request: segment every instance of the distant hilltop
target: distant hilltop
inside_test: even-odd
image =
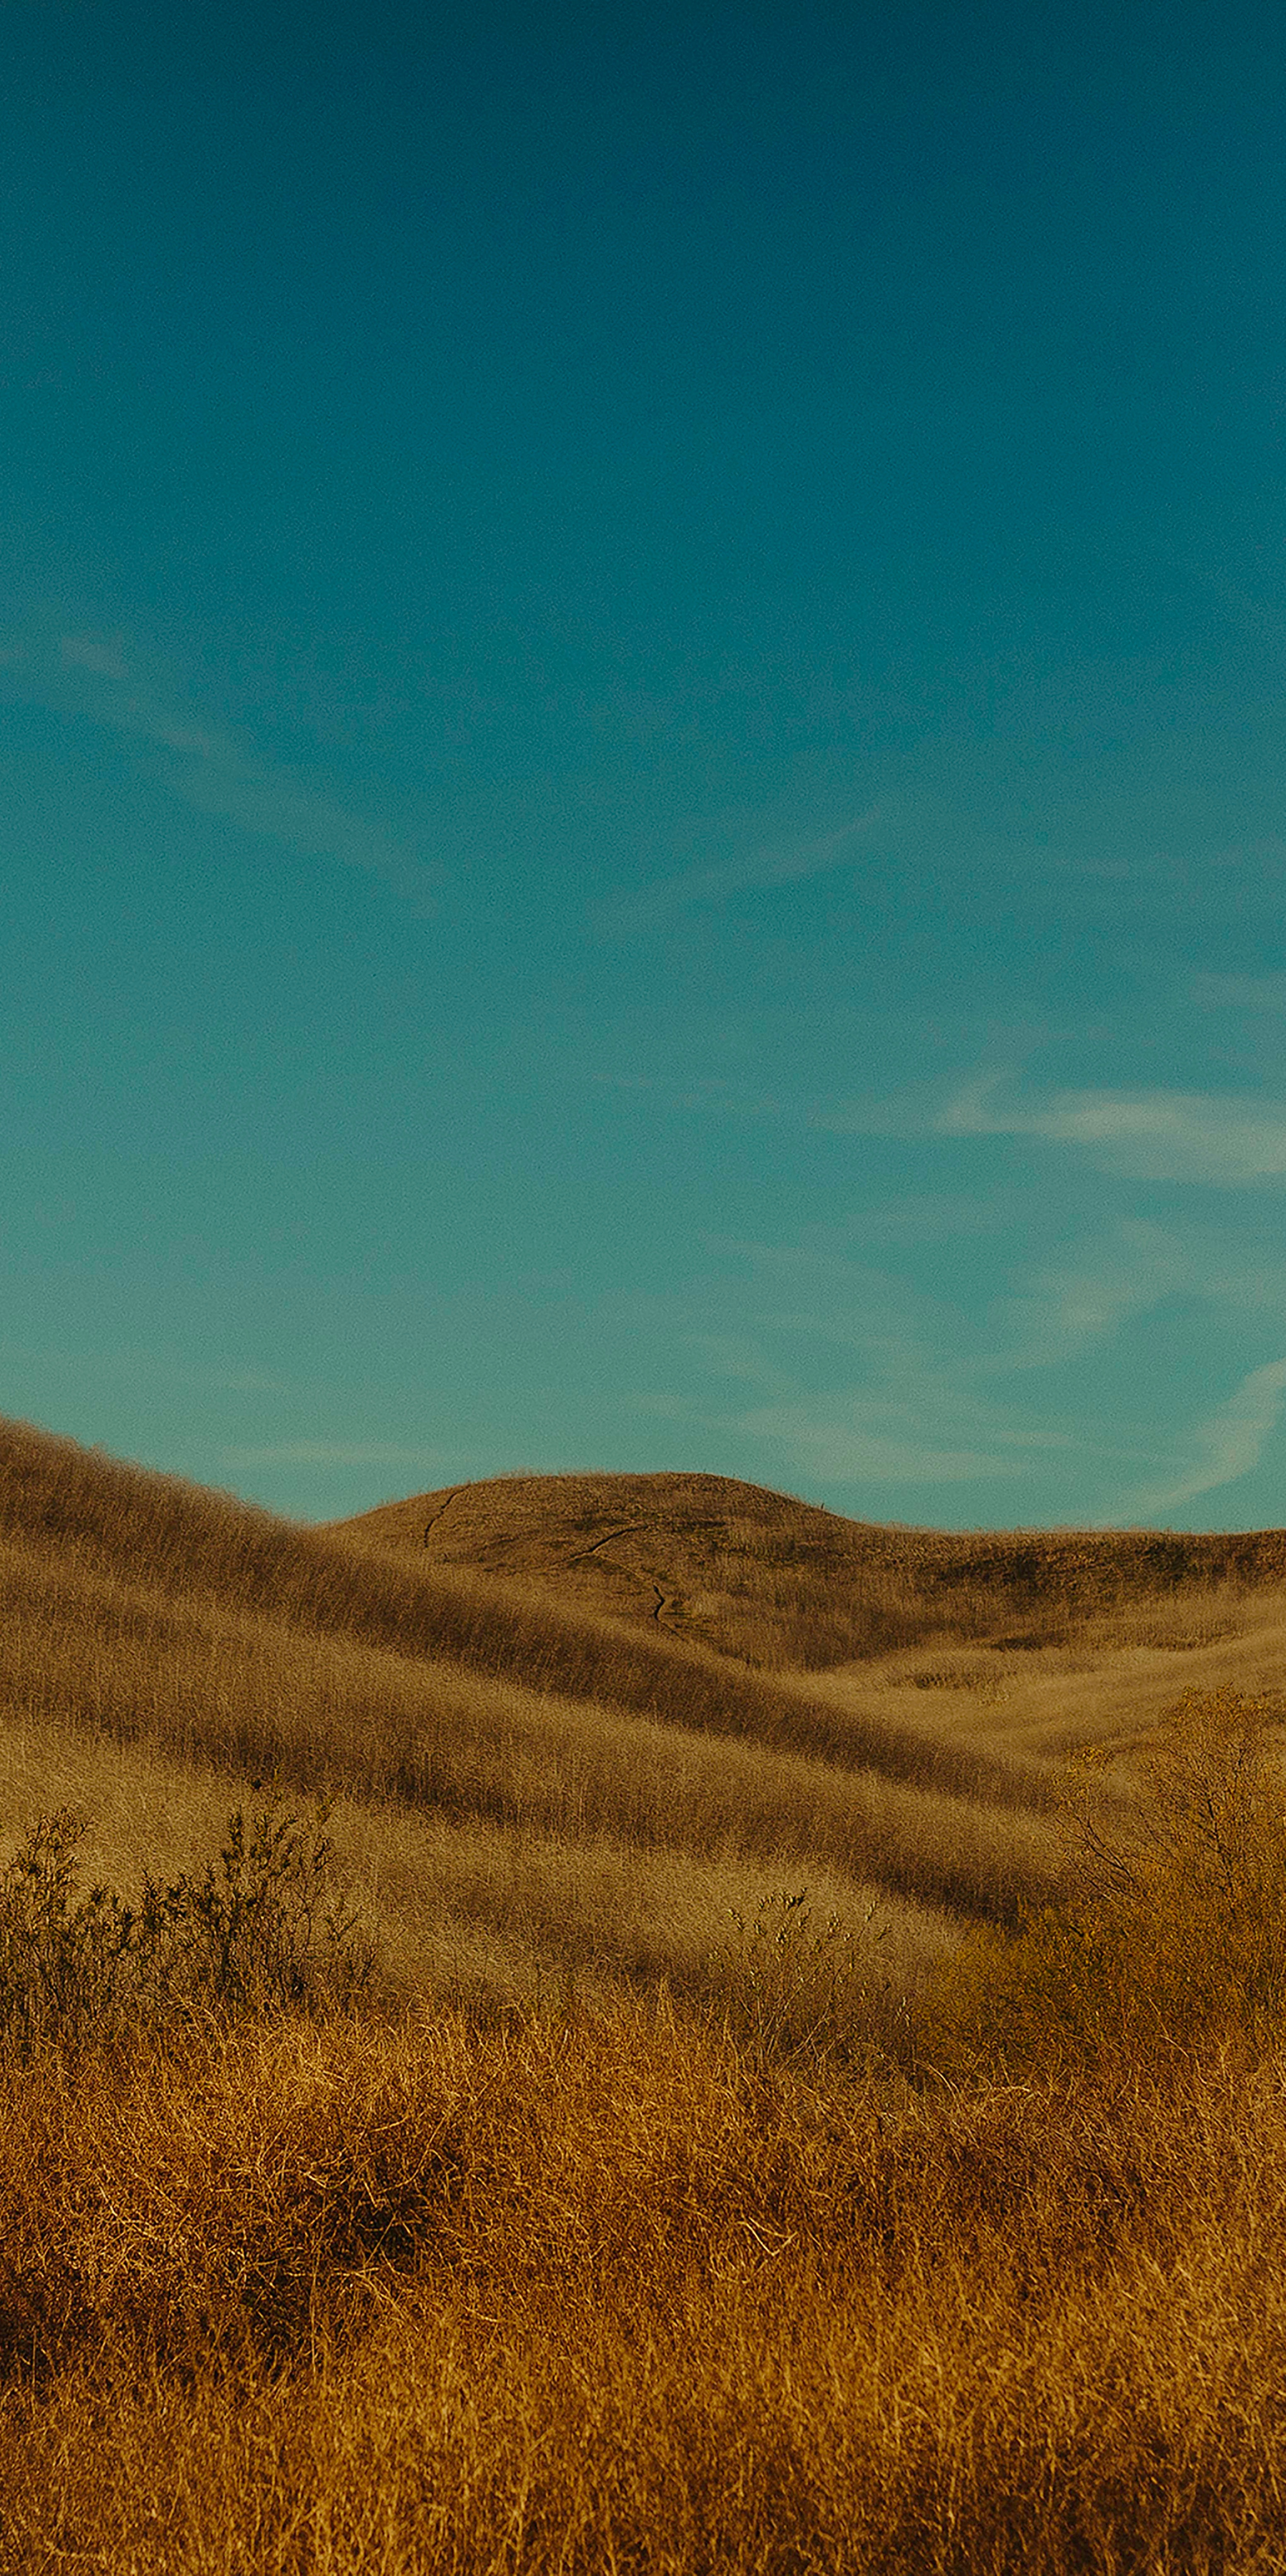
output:
[[[765,1666],[820,1668],[908,1648],[937,1633],[1019,1649],[1057,1642],[1081,1622],[1129,1609],[1154,1596],[1170,1605],[1188,1597],[1194,1620],[1217,1618],[1217,1596],[1286,1583],[1286,1530],[1208,1535],[1131,1530],[954,1534],[856,1521],[737,1478],[697,1473],[512,1475],[433,1490],[329,1526],[368,1545],[541,1588],[571,1602],[664,1629]]]

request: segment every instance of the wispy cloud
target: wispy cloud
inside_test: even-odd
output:
[[[1125,1326],[1152,1313],[1169,1298],[1184,1294],[1226,1302],[1227,1281],[1216,1281],[1195,1248],[1161,1226],[1130,1219],[1076,1247],[1068,1258],[1041,1266],[1018,1281],[996,1310],[997,1350],[986,1366],[999,1373],[1023,1372],[1063,1363],[1106,1344]]]
[[[716,1118],[742,1121],[763,1119],[800,1121],[802,1114],[797,1104],[779,1095],[740,1085],[718,1076],[699,1076],[687,1083],[664,1075],[597,1073],[590,1077],[596,1087],[616,1092],[648,1094],[663,1111],[695,1111]]]
[[[123,638],[92,633],[78,636],[65,635],[60,638],[60,655],[64,668],[82,668],[98,676],[128,684],[130,680],[130,673],[124,657]]]
[[[942,1136],[1027,1136],[1084,1150],[1103,1167],[1128,1177],[1242,1187],[1286,1178],[1286,1102],[1243,1095],[1155,1089],[1058,1091],[1040,1099],[1002,1100],[1002,1077],[988,1076],[971,1081],[938,1115],[933,1128]]]
[[[235,1364],[195,1368],[164,1353],[136,1349],[120,1351],[98,1349],[78,1350],[45,1346],[34,1348],[7,1341],[0,1342],[0,1358],[10,1365],[34,1366],[50,1371],[133,1377],[161,1387],[173,1385],[216,1393],[280,1395],[289,1391],[283,1379]]]
[[[1231,623],[1243,633],[1279,655],[1284,638],[1281,615],[1276,607],[1265,602],[1236,582],[1220,566],[1205,564],[1187,554],[1167,546],[1159,546],[1156,551],[1219,603]]]
[[[884,1406],[849,1398],[834,1409],[804,1402],[753,1409],[736,1418],[736,1429],[780,1446],[799,1473],[825,1481],[879,1485],[942,1484],[1009,1478],[1026,1472],[1026,1459],[994,1451],[944,1448],[916,1435],[912,1421],[882,1429],[878,1417]]]
[[[940,1130],[943,1118],[941,1077],[921,1076],[892,1088],[873,1089],[863,1094],[814,1103],[806,1123],[819,1130],[832,1134],[907,1139],[927,1138]]]
[[[599,907],[596,916],[600,928],[612,935],[627,935],[664,927],[677,916],[694,907],[716,905],[744,891],[792,884],[858,863],[863,840],[890,809],[877,805],[829,834],[802,842],[759,848],[708,867],[689,870],[657,881],[632,895],[615,898]]]
[[[1190,1462],[1170,1480],[1160,1481],[1130,1497],[1125,1508],[1142,1517],[1173,1510],[1210,1491],[1238,1480],[1258,1465],[1264,1443],[1276,1428],[1286,1396],[1286,1357],[1262,1365],[1244,1377],[1229,1400],[1189,1432],[1185,1444]]]
[[[1071,1445],[1071,1434],[1007,1405],[971,1355],[969,1331],[953,1308],[912,1287],[906,1278],[851,1258],[829,1243],[781,1244],[721,1241],[710,1248],[746,1266],[760,1286],[792,1291],[790,1306],[758,1306],[748,1329],[734,1336],[691,1331],[683,1338],[714,1374],[756,1391],[760,1399],[706,1423],[778,1449],[788,1478],[864,1486],[877,1512],[881,1488],[1015,1479],[1030,1475],[1037,1453]],[[818,1389],[819,1351],[843,1352],[843,1382]],[[830,1378],[835,1365],[822,1357],[819,1370]]]
[[[89,631],[63,634],[53,642],[14,643],[1,653],[7,692],[71,719],[103,726],[146,747],[148,771],[166,790],[190,806],[307,855],[329,858],[383,880],[421,914],[432,908],[436,874],[374,822],[328,796],[286,765],[257,758],[225,728],[197,722],[135,667],[120,636]]]
[[[1016,1257],[1005,1291],[968,1310],[906,1277],[850,1257],[838,1237],[782,1244],[719,1240],[710,1249],[749,1271],[750,1309],[736,1296],[723,1312],[740,1330],[690,1330],[681,1337],[714,1378],[728,1381],[732,1410],[705,1403],[688,1417],[708,1432],[732,1433],[778,1452],[783,1480],[803,1489],[841,1485],[857,1490],[851,1507],[880,1518],[899,1508],[898,1488],[924,1488],[930,1518],[953,1487],[995,1485],[999,1510],[1021,1517],[1021,1507],[1000,1501],[1008,1489],[1064,1489],[1060,1518],[1102,1519],[1105,1489],[1114,1522],[1163,1516],[1252,1470],[1286,1396],[1286,1363],[1270,1359],[1246,1375],[1232,1397],[1207,1420],[1179,1377],[1161,1438],[1120,1377],[1129,1334],[1148,1333],[1150,1318],[1169,1308],[1168,1330],[1186,1331],[1198,1307],[1244,1349],[1247,1331],[1286,1333],[1286,1278],[1212,1225],[1192,1231],[1131,1219],[1086,1238],[1060,1259],[1033,1267]],[[1112,1354],[1114,1403],[1093,1392],[1104,1354]]]

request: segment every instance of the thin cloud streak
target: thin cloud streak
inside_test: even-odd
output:
[[[1196,1453],[1191,1468],[1171,1482],[1156,1485],[1134,1496],[1127,1508],[1144,1515],[1174,1509],[1206,1493],[1238,1480],[1257,1466],[1266,1441],[1276,1429],[1286,1395],[1286,1358],[1280,1358],[1248,1373],[1229,1400],[1190,1434],[1190,1447]]]
[[[688,871],[657,882],[634,895],[616,899],[598,908],[598,926],[610,935],[624,936],[662,927],[694,905],[717,904],[741,892],[800,882],[856,863],[859,853],[856,845],[889,810],[886,806],[876,806],[827,836],[787,848],[764,849],[703,869]]]
[[[1084,1243],[1069,1258],[1012,1276],[1011,1287],[983,1313],[970,1316],[826,1245],[718,1241],[711,1248],[744,1261],[769,1281],[809,1280],[815,1293],[805,1307],[758,1309],[737,1336],[688,1338],[715,1372],[754,1390],[756,1399],[717,1419],[703,1414],[707,1427],[769,1443],[789,1462],[788,1476],[867,1489],[857,1508],[881,1518],[894,1505],[879,1489],[1028,1479],[1062,1457],[1082,1492],[1089,1467],[1123,1487],[1105,1526],[1169,1514],[1254,1470],[1286,1400],[1286,1360],[1270,1359],[1246,1374],[1230,1399],[1206,1420],[1185,1405],[1160,1453],[1129,1405],[1099,1419],[1069,1419],[1077,1395],[1064,1374],[1069,1364],[1085,1365],[1175,1298],[1270,1323],[1278,1348],[1286,1314],[1286,1283],[1260,1260],[1245,1260],[1216,1234],[1183,1234],[1131,1219]],[[790,1353],[811,1341],[853,1353],[860,1366],[825,1391],[799,1382]],[[1039,1389],[1044,1371],[1056,1372],[1048,1400]],[[1083,1520],[1103,1518],[1086,1493]]]
[[[757,1387],[762,1400],[724,1417],[719,1427],[777,1448],[790,1462],[790,1473],[821,1481],[877,1488],[1030,1478],[1041,1453],[1070,1446],[1068,1433],[1013,1413],[978,1376],[975,1360],[952,1345],[962,1322],[948,1305],[909,1290],[905,1279],[853,1260],[827,1246],[723,1241],[715,1247],[775,1284],[808,1285],[814,1293],[807,1305],[756,1312],[749,1331],[733,1337],[687,1336],[716,1373]],[[786,1353],[808,1343],[839,1349],[859,1362],[862,1382],[836,1385],[825,1395],[802,1384]]]
[[[33,1366],[57,1372],[124,1375],[161,1386],[176,1385],[217,1393],[281,1395],[290,1392],[289,1384],[279,1377],[237,1366],[198,1368],[176,1362],[170,1356],[143,1350],[112,1351],[35,1347],[0,1341],[0,1357],[11,1365]]]
[[[1274,1013],[1286,1012],[1286,974],[1276,973],[1260,975],[1219,974],[1206,972],[1196,975],[1191,983],[1192,998],[1199,1008],[1213,1010],[1233,1010]]]
[[[255,760],[225,730],[196,725],[164,701],[129,665],[121,639],[90,632],[61,636],[56,654],[46,646],[14,645],[1,655],[10,692],[64,717],[96,723],[137,741],[158,756],[146,763],[148,774],[182,802],[307,855],[330,858],[384,881],[421,915],[433,909],[437,881],[435,873],[376,826],[320,793],[284,767]]]
[[[1057,1366],[1111,1341],[1124,1327],[1150,1314],[1168,1298],[1184,1294],[1218,1303],[1229,1303],[1229,1283],[1211,1272],[1177,1236],[1156,1225],[1132,1219],[1085,1243],[1067,1261],[1050,1264],[1017,1283],[1001,1304],[996,1318],[1003,1329],[1003,1347],[983,1366],[1000,1375]]]
[[[934,1132],[945,1137],[1026,1136],[1083,1149],[1103,1167],[1126,1177],[1205,1184],[1228,1188],[1253,1186],[1286,1178],[1286,1102],[1255,1099],[1243,1094],[1214,1094],[1154,1089],[1133,1091],[1083,1090],[1057,1092],[1042,1101],[1004,1106],[996,1101],[1001,1077],[985,1077],[968,1084],[934,1121]]]
[[[1019,1476],[1029,1471],[1028,1460],[979,1451],[936,1448],[913,1437],[864,1425],[859,1404],[845,1421],[842,1400],[834,1415],[804,1403],[757,1408],[734,1418],[737,1431],[778,1444],[805,1473],[844,1484],[869,1480],[897,1485],[952,1483]]]

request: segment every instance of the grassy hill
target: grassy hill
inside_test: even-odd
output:
[[[947,1535],[873,1528],[717,1477],[503,1478],[311,1529],[10,1422],[0,1425],[0,2012],[25,1977],[59,2030],[61,1977],[105,1976],[121,1922],[14,1848],[56,1809],[88,1819],[85,1873],[137,1903],[148,1873],[218,1940],[229,1927],[199,1873],[236,1806],[255,1819],[326,1797],[337,1865],[381,1958],[373,2013],[220,2020],[182,2000],[158,2038],[0,2059],[0,2568],[312,2570],[841,2576],[1276,2568],[1286,2444],[1283,2066],[1239,2013],[1252,1982],[1286,2027],[1275,1740],[1286,1666],[1284,1535]],[[1098,1850],[1146,1826],[1155,1746],[1180,1747],[1160,1804],[1162,1876],[1131,1864],[1107,1913],[1080,1912],[1056,1812],[1074,1750]],[[1231,1994],[1231,2048],[1181,2049],[1164,2012]],[[969,2050],[1004,2011],[1034,2060],[1019,2083],[976,2072]],[[1040,2046],[1064,2029],[1086,2063],[1043,2069]],[[1245,1769],[1249,1703],[1271,1768]],[[1178,1832],[1212,1800],[1213,1840]]]
[[[1279,1673],[1286,1596],[1272,1584],[1282,1538],[955,1538],[867,1527],[728,1480],[683,1477],[502,1479],[313,1530],[11,1422],[0,1427],[0,1807],[18,1828],[53,1791],[95,1815],[104,1859],[120,1870],[179,1853],[232,1788],[256,1778],[337,1800],[337,1832],[404,1986],[513,1996],[574,1971],[596,1985],[720,1992],[735,1975],[728,1926],[804,1882],[826,1916],[857,1924],[877,1902],[887,1925],[882,1972],[911,1980],[970,1919],[1008,1920],[1057,1881],[1049,1808],[1070,1745],[1124,1740],[1153,1724],[1181,1680],[1259,1687]],[[843,1619],[866,1636],[863,1660],[801,1669],[784,1661],[784,1635],[814,1635],[831,1565]],[[725,1650],[744,1619],[776,1619],[774,1670]],[[670,1613],[646,1614],[643,1567]],[[897,1651],[872,1652],[872,1622],[897,1636]]]
[[[510,1476],[424,1493],[335,1525],[336,1532],[413,1557],[424,1567],[464,1567],[537,1586],[554,1598],[669,1631],[770,1668],[820,1668],[885,1654],[935,1636],[1027,1648],[1064,1641],[1089,1618],[1222,1594],[1230,1598],[1286,1583],[1286,1530],[1213,1536],[1145,1531],[951,1534],[862,1523],[739,1480],[695,1474]]]

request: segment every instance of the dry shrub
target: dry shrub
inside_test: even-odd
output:
[[[834,1911],[820,1916],[807,1888],[763,1898],[752,1917],[732,1911],[733,1935],[715,1972],[727,2029],[752,2067],[794,2063],[813,2072],[870,2067],[877,2062],[891,2030],[900,2028],[907,2011],[906,1996],[883,1966],[882,1950],[892,1925],[874,1902],[855,1920]]]
[[[40,2048],[81,2051],[179,2020],[292,2010],[327,2010],[352,2004],[372,1982],[375,1959],[335,1883],[324,1809],[307,1826],[288,1813],[261,1809],[249,1819],[240,1807],[230,1816],[217,1860],[163,1885],[146,1873],[137,1906],[101,1882],[79,1893],[77,1856],[88,1822],[65,1809],[38,1821],[0,1873],[0,2051],[8,2062],[25,2063]]]
[[[1189,1694],[1137,1754],[1137,1800],[1105,1823],[1093,1782],[1113,1757],[1099,1753],[1084,1758],[1064,1811],[1068,1897],[1033,1913],[1017,1936],[972,1932],[920,2004],[920,2045],[928,2061],[949,2068],[999,2065],[1011,2073],[1063,2063],[1126,2061],[1235,2036],[1254,2052],[1286,2037],[1286,1799],[1272,1729],[1281,1703],[1223,1690]]]

